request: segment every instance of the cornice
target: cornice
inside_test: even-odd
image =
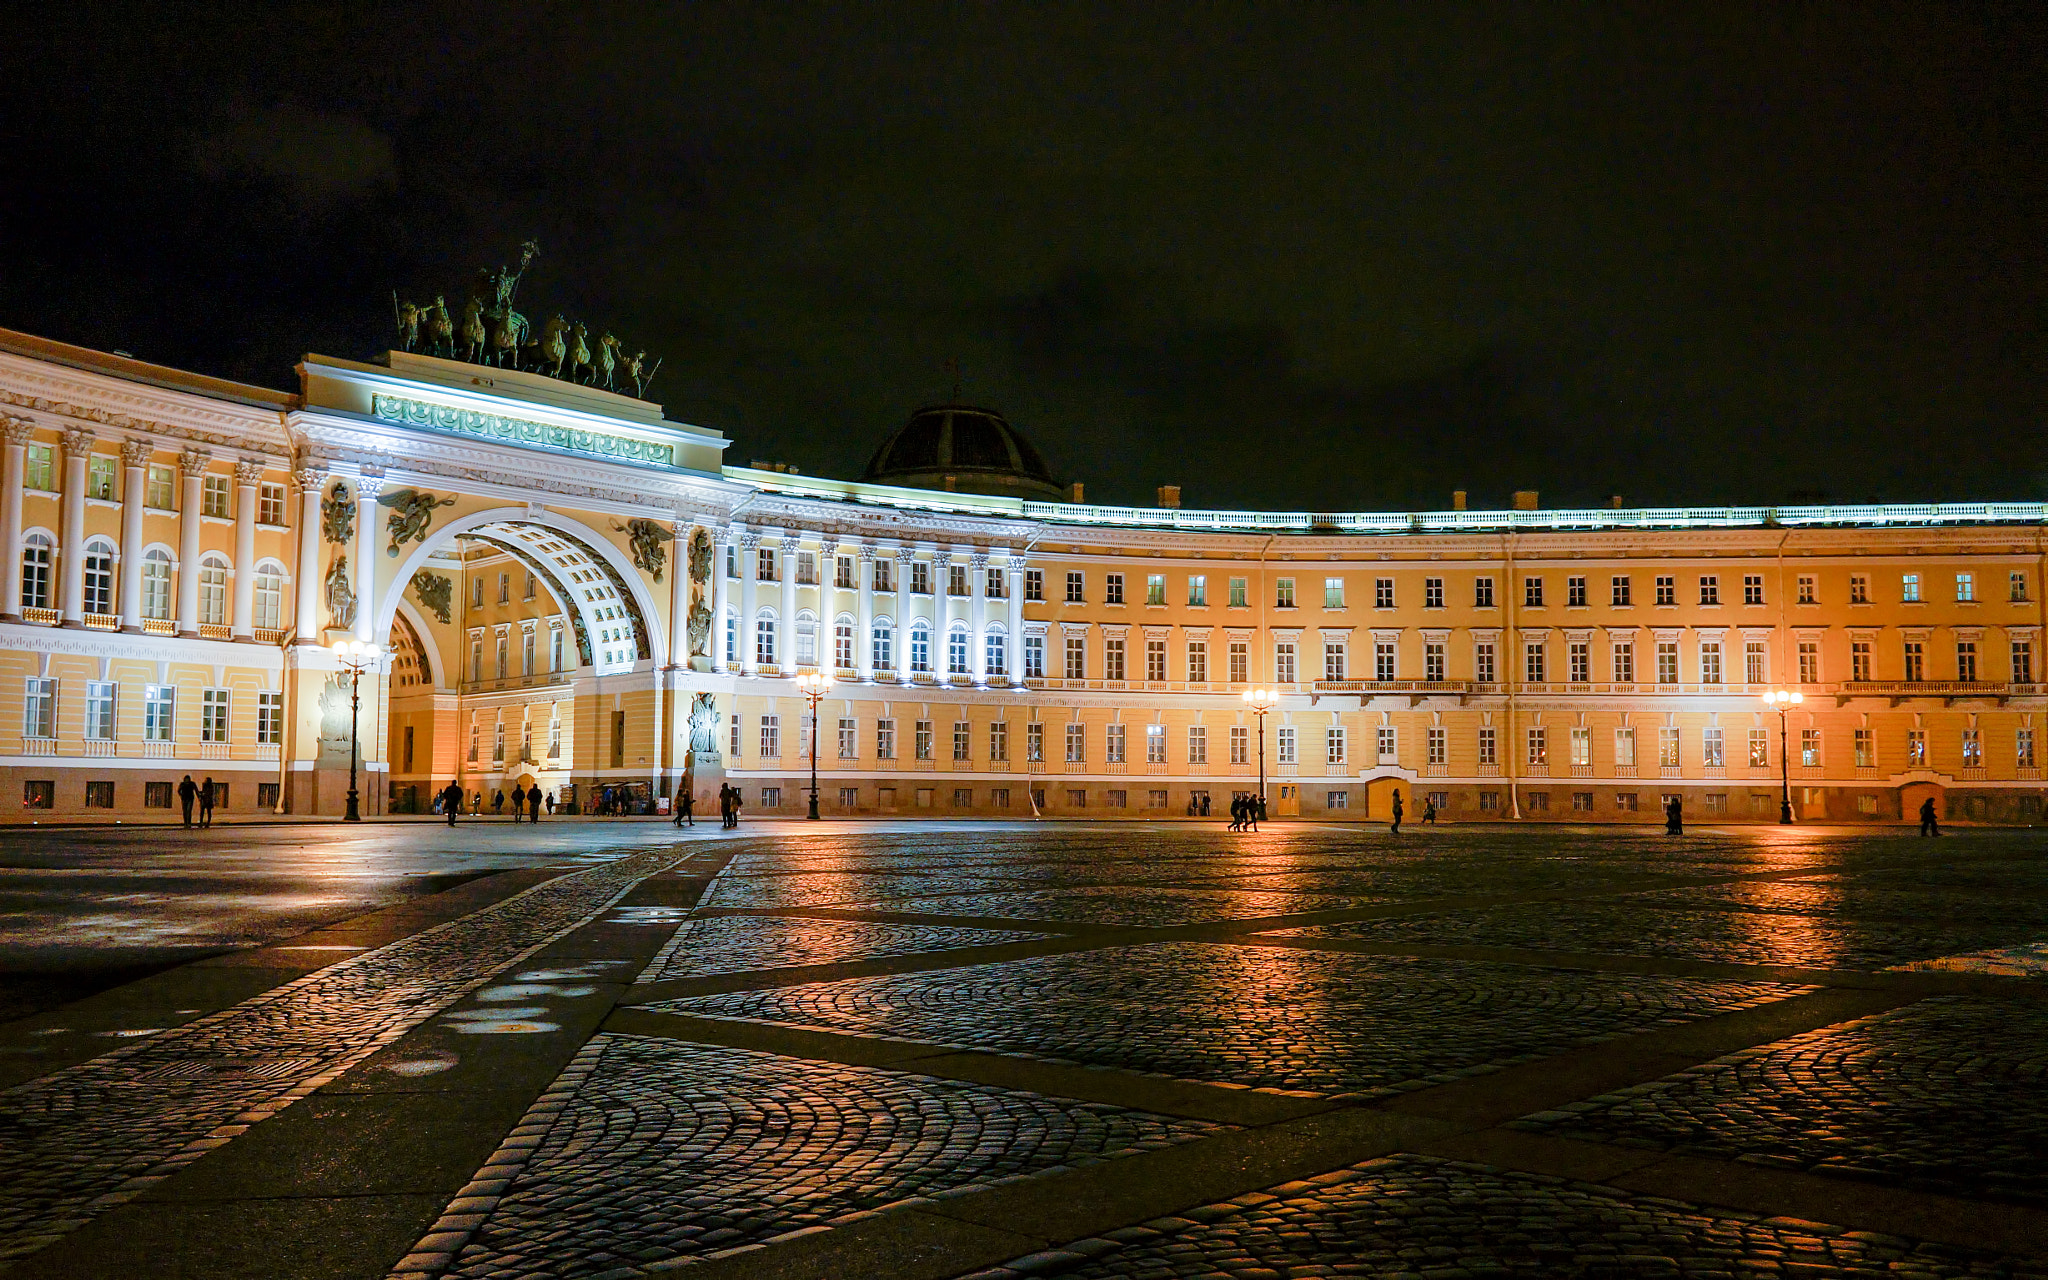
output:
[[[0,623],[0,647],[25,652],[123,660],[162,661],[247,668],[276,669],[283,667],[283,651],[276,646],[208,640]]]
[[[90,422],[125,432],[141,432],[164,438],[214,445],[272,456],[289,456],[289,447],[280,428],[280,415],[248,406],[212,401],[195,394],[169,391],[104,375],[0,353],[0,402],[63,420],[49,425],[57,428]]]

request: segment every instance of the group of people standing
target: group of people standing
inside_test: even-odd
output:
[[[741,798],[740,790],[722,782],[718,793],[722,828],[730,829],[738,827]],[[678,791],[673,822],[678,827],[694,827],[694,789],[686,782]]]
[[[211,826],[218,793],[214,780],[209,776],[201,783],[196,783],[189,774],[184,776],[177,789],[181,805],[184,826],[188,828],[195,826],[194,812],[196,803],[198,810],[197,826],[204,828]]]
[[[537,783],[529,788],[515,784],[510,799],[513,818],[516,823],[523,818],[533,823],[538,823],[543,805],[551,816],[557,806],[553,792],[544,793]],[[434,809],[445,816],[448,825],[454,825],[464,806],[465,792],[459,782],[452,781],[436,795]],[[503,815],[507,797],[501,789],[494,793],[492,804],[494,814]],[[468,794],[470,816],[480,816],[482,797],[480,792]]]

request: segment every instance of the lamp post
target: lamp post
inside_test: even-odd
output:
[[[1258,801],[1263,805],[1266,798],[1265,717],[1278,703],[1280,695],[1276,689],[1255,688],[1244,692],[1243,699],[1258,718]]]
[[[1789,779],[1790,742],[1786,714],[1789,705],[1800,705],[1803,701],[1803,694],[1796,690],[1770,690],[1761,695],[1768,706],[1774,706],[1780,715],[1781,735],[1781,807],[1779,821],[1781,825],[1790,825],[1794,821],[1790,799]]]
[[[332,648],[343,670],[349,672],[351,679],[351,719],[349,788],[347,794],[344,821],[360,822],[357,764],[358,758],[359,686],[361,674],[376,664],[380,652],[376,645],[356,640],[336,641]]]
[[[796,679],[798,690],[808,701],[811,717],[811,775],[807,818],[819,821],[818,750],[819,721],[818,716],[819,705],[832,686],[832,676],[822,671],[799,673]]]

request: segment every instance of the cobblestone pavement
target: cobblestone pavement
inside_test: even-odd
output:
[[[1415,1280],[1494,1276],[1561,1277],[1963,1277],[2048,1276],[2048,1268],[1869,1232],[1846,1232],[1820,1224],[1707,1211],[1674,1201],[1630,1196],[1610,1189],[1556,1178],[1512,1174],[1482,1166],[1408,1156],[1378,1160],[1087,1239],[973,1274],[970,1280],[1070,1277],[1074,1280],[1276,1280],[1299,1277],[1369,1276]]]
[[[967,968],[677,999],[648,1006],[681,1013],[762,1020],[1028,1055],[1239,1085],[1334,1094],[1384,1095],[1482,1072],[1622,1034],[1780,1000],[1805,989],[1780,984],[1721,982],[1199,943],[1168,943],[1036,958]]]
[[[1585,1139],[1662,1147],[1923,1189],[2048,1203],[2048,1093],[2041,1085],[2048,1068],[2048,1009],[1975,999],[1933,998],[1899,1010],[1749,1049],[1668,1077],[1522,1119],[1514,1127]]]
[[[1786,911],[1646,909],[1637,902],[1530,903],[1485,910],[1438,913],[1277,931],[1280,935],[1340,939],[1397,945],[1449,945],[1673,957],[1719,962],[1829,969],[1876,970],[1929,958],[2019,943],[2048,935],[2048,919],[2033,919],[2021,912],[2003,921],[1988,913],[1975,919],[1942,919],[1936,916],[1848,918],[1836,913],[1801,915]]]
[[[548,1277],[637,1274],[639,1266],[733,1249],[798,1230],[862,1219],[907,1200],[955,1197],[1006,1182],[1183,1143],[1220,1129],[1214,1124],[886,1070],[815,1063],[736,1049],[610,1034],[597,1036],[515,1130],[514,1137],[451,1209],[451,1214],[393,1274]]]
[[[684,925],[639,979],[644,982],[853,961],[1032,940],[1046,935],[1022,931],[760,916],[698,918]]]
[[[458,999],[495,972],[584,921],[641,880],[682,860],[683,853],[642,853],[558,877],[494,906],[297,979],[233,1007],[0,1094],[0,1260],[36,1251],[92,1215],[155,1184],[179,1167],[283,1109]]]
[[[1114,886],[1091,886],[1014,892],[929,897],[889,901],[890,909],[927,914],[1148,927],[1347,909],[1383,900],[1377,897],[1324,894],[1303,894],[1239,888],[1197,889]]]

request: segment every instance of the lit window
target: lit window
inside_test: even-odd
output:
[[[1295,580],[1291,578],[1282,578],[1276,580],[1275,608],[1290,609],[1295,608]]]
[[[48,740],[54,737],[56,688],[58,682],[53,678],[30,677],[24,681],[24,698],[23,737]]]
[[[1921,601],[1920,584],[1920,574],[1904,574],[1902,578],[1902,602],[1917,602]]]
[[[1161,574],[1147,575],[1146,596],[1146,605],[1164,605],[1166,600],[1165,575]]]
[[[225,625],[228,617],[228,602],[227,583],[229,571],[226,561],[218,555],[208,555],[202,559],[200,575],[200,623],[210,625]]]
[[[201,692],[201,741],[208,743],[224,743],[228,741],[229,723],[229,691],[224,689],[206,689]]]
[[[207,475],[202,478],[202,515],[224,519],[230,515],[230,486],[228,477],[219,475]]]

